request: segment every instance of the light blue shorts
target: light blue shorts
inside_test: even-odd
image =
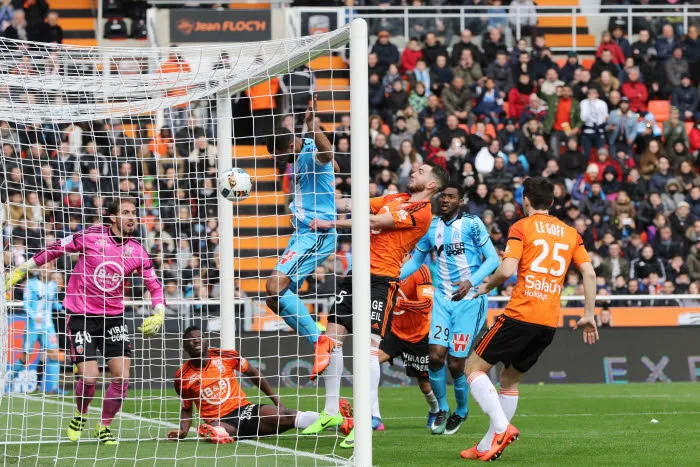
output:
[[[487,312],[487,296],[481,296],[472,300],[451,301],[447,299],[440,293],[435,292],[431,321],[431,326],[429,342],[432,345],[440,345],[449,349],[449,354],[455,357],[464,358],[468,355],[474,340],[485,323]]]
[[[274,269],[283,273],[291,279],[290,289],[295,292],[302,286],[306,278],[310,274],[332,254],[336,252],[336,243],[337,235],[335,229],[323,232],[307,230],[297,230],[291,237],[288,245]]]

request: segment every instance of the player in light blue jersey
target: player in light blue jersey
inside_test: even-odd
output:
[[[331,221],[336,219],[335,186],[335,170],[337,166],[333,159],[333,147],[314,117],[315,104],[306,112],[306,122],[315,139],[301,139],[285,129],[278,129],[267,141],[267,148],[273,156],[288,161],[291,157],[294,167],[294,189],[293,200],[290,206],[295,230],[286,249],[266,283],[267,305],[284,319],[286,323],[313,345],[315,357],[311,376],[314,380],[329,364],[333,343],[327,336],[321,335],[316,323],[298,296],[298,291],[308,275],[330,255],[336,251],[337,234],[334,228],[323,230],[312,230],[309,226],[313,219]]]
[[[500,260],[484,224],[478,217],[460,213],[464,203],[462,186],[450,183],[442,192],[439,199],[440,218],[434,218],[428,233],[418,243],[411,259],[403,267],[401,273],[402,280],[421,266],[430,250],[435,248],[437,261],[437,279],[429,338],[430,349],[429,364],[429,376],[432,389],[439,402],[439,411],[433,422],[431,429],[433,434],[454,434],[467,418],[468,385],[464,372],[466,358],[477,334],[484,325],[487,312],[486,295],[473,300],[468,297],[470,290],[478,285],[497,268]],[[457,405],[452,415],[446,397],[446,385],[447,367],[452,375]]]
[[[52,311],[62,309],[58,296],[58,286],[55,281],[49,280],[47,270],[43,267],[36,276],[27,281],[24,291],[24,300],[23,307],[27,317],[27,321],[22,353],[13,365],[13,371],[15,375],[22,371],[34,350],[36,343],[39,342],[39,352],[45,351],[44,375],[42,385],[42,392],[57,394],[62,392],[59,388],[59,377],[60,369],[58,345],[58,338],[52,318]]]

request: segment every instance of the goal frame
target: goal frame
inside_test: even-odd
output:
[[[352,21],[349,30],[349,38],[345,35],[337,35],[337,47],[349,41],[350,58],[351,148],[351,178],[353,263],[352,286],[355,291],[370,291],[370,266],[369,193],[369,131],[367,122],[369,117],[367,56],[368,52],[368,39],[367,24],[364,19],[358,18]],[[356,293],[352,302],[353,324],[352,349],[353,371],[353,394],[355,437],[353,464],[362,467],[372,467],[371,397],[370,392],[370,351],[371,339],[370,298],[368,293]],[[274,65],[266,74],[216,92],[218,161],[218,176],[233,166],[232,147],[233,136],[231,96],[250,86],[266,81],[277,73]],[[220,282],[232,284],[234,279],[234,253],[233,204],[219,196],[218,201],[220,250]],[[233,288],[220,295],[221,319],[221,347],[226,350],[235,349],[236,325]],[[280,71],[292,69],[328,52],[326,48],[287,61],[279,65]]]

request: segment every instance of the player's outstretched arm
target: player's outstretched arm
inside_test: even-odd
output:
[[[178,430],[174,430],[170,431],[167,435],[168,439],[175,440],[180,439],[184,439],[188,434],[192,424],[193,415],[193,411],[192,407],[186,408],[182,405],[180,415],[180,425]]]
[[[274,392],[272,388],[263,376],[259,370],[252,365],[248,363],[246,370],[242,372],[252,380],[253,384],[262,390],[271,400],[275,406],[280,406],[279,396]]]
[[[504,259],[500,265],[487,283],[482,284],[478,289],[478,296],[487,294],[493,289],[502,285],[502,284],[516,273],[519,262],[519,259],[509,257]]]
[[[474,273],[469,280],[464,281],[457,284],[458,286],[457,290],[453,296],[453,300],[460,300],[465,297],[474,284],[478,284],[482,282],[484,278],[493,273],[499,264],[499,260],[498,253],[489,237],[481,247],[481,252],[484,257],[484,260],[479,268]]]
[[[309,131],[313,132],[314,137],[314,141],[317,147],[318,151],[316,155],[318,162],[322,164],[326,164],[332,161],[334,157],[333,146],[316,120],[317,102],[317,95],[313,95],[312,103],[307,110],[305,116],[305,120]]]
[[[599,338],[595,316],[596,280],[596,274],[591,262],[580,264],[578,268],[582,275],[582,279],[584,290],[584,316],[575,324],[574,329],[582,328],[584,342],[588,344],[593,344],[597,342]]]
[[[417,247],[412,253],[411,258],[402,266],[400,276],[400,280],[404,280],[411,275],[421,267],[424,262],[427,255],[427,251],[423,251]]]

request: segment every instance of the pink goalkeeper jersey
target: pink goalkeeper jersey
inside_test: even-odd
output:
[[[124,278],[136,272],[142,276],[146,286],[150,292],[153,306],[164,303],[164,296],[162,286],[154,271],[153,263],[139,242],[132,238],[122,240],[112,234],[109,226],[94,226],[58,241],[33,257],[38,266],[56,259],[68,253],[80,253],[79,258],[71,274],[67,285],[64,306],[69,312],[78,314],[116,316],[124,313]]]

